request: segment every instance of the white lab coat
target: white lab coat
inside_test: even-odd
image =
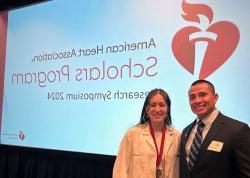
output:
[[[145,124],[134,126],[129,129],[125,135],[120,145],[119,151],[114,165],[113,172],[113,178],[155,178],[156,174],[156,155],[157,155],[154,143],[152,137],[150,133],[149,124],[145,122]],[[166,131],[164,148],[165,156],[165,178],[179,178],[179,153],[180,137],[181,133],[174,128],[166,125]]]

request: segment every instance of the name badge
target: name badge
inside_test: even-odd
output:
[[[223,144],[225,143],[218,141],[212,141],[207,149],[208,150],[217,152],[221,152],[221,151],[223,147]]]

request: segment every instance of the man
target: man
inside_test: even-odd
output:
[[[189,102],[191,109],[197,116],[196,120],[185,128],[182,133],[181,139],[180,156],[180,178],[250,178],[250,129],[247,124],[228,117],[219,112],[215,105],[217,101],[218,97],[213,85],[211,82],[204,80],[196,80],[191,86],[188,93],[189,97]]]

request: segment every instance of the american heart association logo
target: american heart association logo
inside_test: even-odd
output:
[[[204,4],[191,4],[183,0],[182,3],[182,8],[184,13],[186,13],[181,16],[187,21],[194,22],[192,26],[185,27],[179,30],[175,35],[172,41],[172,50],[174,55],[179,63],[188,71],[192,74],[197,73],[200,79],[205,79],[224,64],[229,58],[237,47],[239,41],[240,35],[239,31],[236,25],[228,21],[220,21],[212,24],[213,17],[213,13],[212,9],[208,6]],[[204,54],[200,59],[195,59],[195,48],[196,42],[206,42],[207,44]]]
[[[20,131],[19,134],[19,139],[23,141],[25,137],[25,136],[24,132]]]

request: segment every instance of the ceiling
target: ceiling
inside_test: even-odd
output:
[[[0,0],[0,12],[8,10],[12,10],[17,8],[26,6],[42,2],[46,1],[48,0]]]

